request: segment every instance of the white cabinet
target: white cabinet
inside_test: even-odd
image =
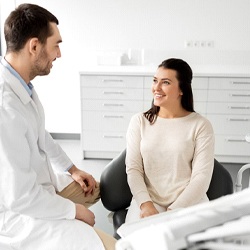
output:
[[[250,78],[210,78],[209,81],[208,100],[207,107],[207,117],[212,123],[215,133],[215,152],[221,162],[230,162],[243,163],[250,162],[250,145],[245,140],[246,134],[250,133]]]
[[[81,140],[83,155],[84,158],[112,158],[125,148],[126,143],[125,136],[126,132],[131,116],[135,113],[143,110],[143,82],[144,78],[140,76],[132,76],[120,75],[116,76],[110,75],[80,75],[81,85],[81,107],[82,125]]]
[[[126,147],[126,131],[132,115],[138,112],[146,111],[151,107],[152,99],[151,87],[154,73],[137,73],[97,72],[93,73],[80,73],[81,89],[81,104],[82,126],[81,135],[83,158],[113,158]],[[205,76],[194,76],[192,84],[194,99],[194,107],[195,111],[207,117],[211,122],[213,126],[215,134],[215,157],[221,162],[228,162],[243,163],[250,162],[250,144],[245,142],[245,135],[250,133],[250,78],[232,77],[215,77],[203,74]]]

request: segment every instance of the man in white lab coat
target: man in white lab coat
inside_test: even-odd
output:
[[[87,207],[99,200],[99,186],[91,175],[77,168],[45,129],[44,115],[43,108],[30,81],[39,75],[45,75],[49,74],[54,61],[61,56],[59,45],[62,41],[57,25],[58,21],[56,17],[45,9],[39,6],[30,4],[23,4],[11,12],[5,23],[4,30],[7,47],[7,51],[5,57],[0,58],[0,249],[41,250],[53,250],[114,249],[115,241],[112,237],[94,228],[95,220],[94,215]]]

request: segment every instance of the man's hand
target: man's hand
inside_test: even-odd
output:
[[[95,217],[94,213],[82,205],[78,204],[76,204],[76,214],[75,218],[84,222],[90,225],[90,226],[94,226],[95,222]]]
[[[142,203],[140,207],[141,211],[140,216],[142,218],[147,217],[152,215],[157,214],[159,213],[157,209],[155,207],[153,203],[154,202],[149,201],[148,202]]]
[[[68,173],[69,172],[74,180],[81,186],[85,193],[85,197],[86,196],[93,194],[96,187],[97,187],[97,183],[93,176],[79,169],[75,166],[74,165],[69,169]]]

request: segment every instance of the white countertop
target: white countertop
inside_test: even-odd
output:
[[[192,68],[194,76],[199,77],[250,77],[250,65],[199,65],[195,66],[195,64]],[[116,75],[134,75],[153,76],[157,68],[157,65],[149,65],[145,66],[97,66],[85,67],[79,74],[92,75],[111,75],[109,74]]]

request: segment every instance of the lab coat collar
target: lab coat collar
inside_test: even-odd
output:
[[[32,93],[32,99],[26,90],[22,85],[18,79],[7,69],[0,63],[0,74],[3,79],[4,82],[10,86],[13,91],[19,98],[22,101],[24,105],[31,103],[32,106],[37,114],[39,126],[39,142],[38,142],[41,148],[44,149],[45,145],[45,136],[44,132],[45,128],[45,122],[44,111],[41,103],[40,102],[35,90],[33,88]]]
[[[8,83],[10,87],[11,87],[13,91],[20,99],[25,105],[31,101],[32,100],[29,94],[28,93],[17,78],[7,69],[1,64],[0,65],[1,76],[3,77],[4,82]]]

